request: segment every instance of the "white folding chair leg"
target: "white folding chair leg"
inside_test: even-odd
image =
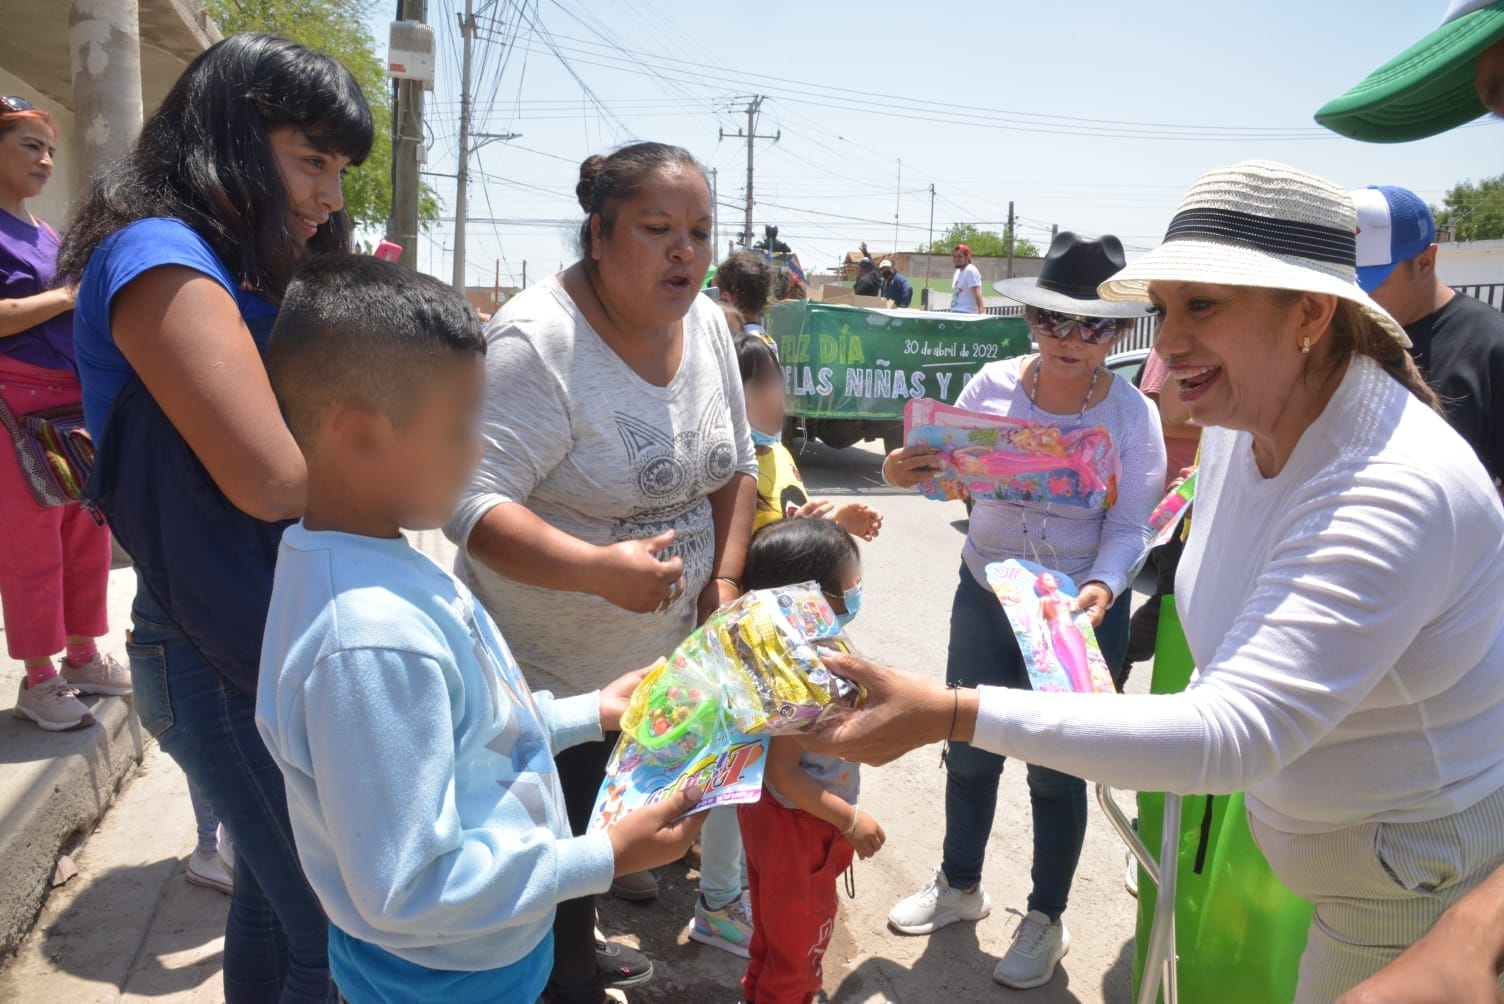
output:
[[[1141,982],[1136,1004],[1155,1004],[1162,988],[1165,1004],[1178,1004],[1178,983],[1176,973],[1176,946],[1175,923],[1176,882],[1182,802],[1180,795],[1165,795],[1161,848],[1158,860],[1152,855],[1114,799],[1112,789],[1099,783],[1095,788],[1098,800],[1109,821],[1157,888],[1154,916],[1146,949]]]

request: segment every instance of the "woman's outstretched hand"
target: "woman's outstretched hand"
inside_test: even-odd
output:
[[[813,752],[838,755],[847,759],[873,765],[885,764],[918,747],[950,738],[969,739],[974,731],[977,709],[977,693],[971,689],[950,690],[941,684],[889,668],[852,654],[831,653],[821,656],[825,664],[833,673],[865,687],[869,695],[862,709],[840,718],[826,729],[803,736],[806,748]]]

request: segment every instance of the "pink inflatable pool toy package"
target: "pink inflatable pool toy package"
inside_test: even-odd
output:
[[[1107,429],[1098,425],[1066,429],[1046,423],[1016,419],[957,408],[931,399],[910,399],[905,410],[905,445],[928,445],[938,450],[943,470],[937,477],[917,486],[925,497],[938,500],[961,499],[1045,502],[1089,508],[1110,508],[1116,501],[1121,468],[1120,458]]]

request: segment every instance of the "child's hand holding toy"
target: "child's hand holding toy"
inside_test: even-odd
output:
[[[645,667],[623,675],[602,688],[599,695],[601,728],[603,732],[611,732],[621,730],[621,718],[628,705],[635,690],[652,667]]]
[[[643,871],[682,859],[700,830],[706,818],[704,814],[685,816],[701,798],[700,788],[694,787],[679,790],[656,802],[628,813],[607,830],[614,856],[616,876]]]

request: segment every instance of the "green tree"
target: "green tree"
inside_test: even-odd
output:
[[[967,244],[976,257],[1006,257],[1008,253],[1008,241],[1006,236],[995,231],[983,230],[972,224],[956,223],[951,226],[942,237],[921,250],[931,254],[948,255],[957,244]],[[1014,253],[1016,257],[1038,257],[1041,251],[1028,239],[1018,238],[1015,243]]]
[[[1456,241],[1472,241],[1504,238],[1504,174],[1475,182],[1468,180],[1453,186],[1447,193],[1442,207],[1431,207],[1439,227],[1451,227]]]
[[[376,129],[371,154],[362,166],[350,172],[344,186],[346,208],[359,227],[383,230],[390,212],[392,196],[391,106],[392,89],[383,61],[376,56],[376,44],[366,24],[374,0],[204,0],[206,10],[226,36],[247,31],[263,31],[279,35],[339,59],[357,79],[373,112]],[[420,192],[419,216],[425,230],[437,222],[440,211],[439,200],[426,184]]]

